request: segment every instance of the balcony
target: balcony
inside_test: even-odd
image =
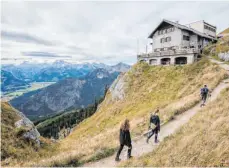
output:
[[[195,48],[188,48],[190,49],[185,49],[171,50],[156,52],[149,53],[145,54],[141,54],[137,55],[138,60],[139,59],[146,58],[158,57],[167,56],[180,55],[191,54],[195,54],[200,52],[200,50]]]

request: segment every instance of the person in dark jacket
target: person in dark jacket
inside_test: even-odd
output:
[[[206,100],[208,96],[209,92],[209,90],[207,86],[208,85],[204,85],[203,89],[202,87],[200,93],[202,101],[201,107],[204,106],[205,106]]]
[[[119,138],[120,142],[120,146],[116,156],[115,161],[120,161],[120,158],[119,157],[124,146],[125,144],[128,148],[128,153],[127,157],[128,159],[132,157],[131,154],[132,146],[131,142],[130,131],[129,132],[130,126],[129,121],[130,120],[126,119],[125,120],[121,125],[120,130],[120,134]]]
[[[159,111],[159,109],[157,109],[154,114],[151,114],[150,118],[149,127],[149,131],[151,128],[151,130],[148,134],[146,142],[148,143],[150,138],[155,134],[155,143],[156,143],[160,142],[158,140],[158,134],[160,131],[160,119],[158,115]]]

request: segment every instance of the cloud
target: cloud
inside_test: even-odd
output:
[[[40,38],[33,36],[30,35],[25,33],[12,32],[6,31],[1,31],[1,36],[3,39],[19,42],[29,43],[33,43],[38,44],[45,45],[49,46],[54,45],[54,44],[46,40],[44,40]]]
[[[35,57],[52,57],[67,58],[72,58],[72,56],[61,56],[57,54],[54,53],[44,52],[30,51],[32,52],[22,52],[22,55],[26,56]]]
[[[121,62],[130,63],[135,63],[138,47],[140,52],[145,52],[146,45],[150,42],[147,38],[150,32],[159,24],[162,19],[168,19],[174,21],[178,20],[181,24],[185,24],[199,20],[204,20],[217,26],[218,33],[229,26],[229,21],[227,18],[229,14],[229,2],[167,2],[163,1],[141,2],[87,2],[65,1],[41,1],[37,2],[31,1],[27,2],[25,1],[15,2],[3,1],[2,6],[2,57],[7,58],[32,58],[41,61],[46,59],[51,60],[55,58],[64,59],[70,59],[78,61],[97,61],[110,64]],[[70,56],[73,58],[60,57],[58,56]]]

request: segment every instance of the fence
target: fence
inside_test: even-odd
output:
[[[150,53],[137,55],[138,58],[149,58],[154,57],[167,56],[174,55],[187,54],[198,53],[201,51],[199,50],[194,48],[192,49],[187,49],[177,50],[173,50],[163,51]]]

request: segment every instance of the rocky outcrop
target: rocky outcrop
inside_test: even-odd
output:
[[[22,163],[23,158],[31,158],[38,154],[39,150],[42,148],[42,144],[45,144],[45,141],[41,138],[39,133],[35,127],[34,127],[33,123],[20,112],[15,109],[7,102],[1,102],[1,163],[2,167],[3,165],[8,167],[14,164],[18,161],[17,163]],[[39,143],[41,139],[42,143]]]
[[[114,81],[109,90],[111,92],[112,98],[113,101],[122,100],[125,98],[125,91],[126,83],[125,78],[126,80],[127,76],[126,74],[120,74],[118,78]]]
[[[16,110],[14,111],[19,115],[21,119],[16,122],[15,121],[15,126],[16,128],[20,128],[24,130],[25,130],[25,131],[22,136],[27,139],[28,139],[32,140],[36,142],[39,147],[40,145],[40,141],[39,136],[40,138],[40,134],[37,130],[32,122],[22,113]]]
[[[224,52],[226,53],[219,53],[218,56],[221,60],[225,61],[229,61],[229,52]]]

